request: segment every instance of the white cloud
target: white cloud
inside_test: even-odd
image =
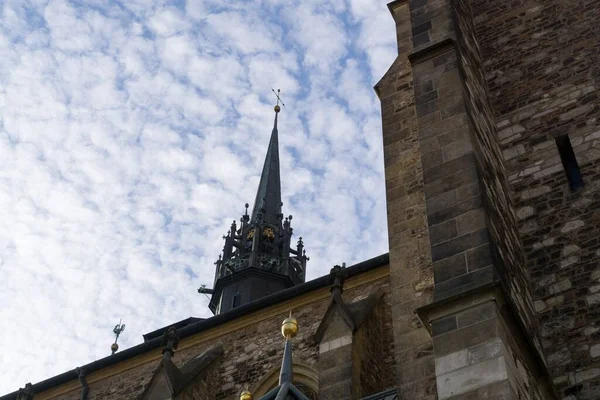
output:
[[[338,87],[338,93],[340,98],[347,102],[349,108],[352,112],[369,113],[376,107],[376,99],[372,95],[372,89],[368,87],[369,82],[366,78],[364,65],[355,59],[349,59],[346,63],[345,67],[340,75],[340,81]]]
[[[156,14],[149,18],[148,25],[152,31],[161,36],[171,36],[186,30],[189,22],[176,7],[166,7],[157,11]]]
[[[380,79],[390,66],[390,60],[392,60],[397,56],[396,41],[396,36],[392,29],[393,23],[390,25],[392,18],[383,2],[375,2],[367,0],[351,0],[351,8],[354,19],[358,24],[360,29],[355,45],[367,55],[367,59],[363,62],[369,61],[369,69],[371,76],[375,83]]]
[[[301,50],[304,54],[304,66],[318,68],[319,72],[328,76],[337,69],[335,64],[346,54],[349,39],[348,34],[344,29],[343,21],[335,14],[327,11],[327,8],[312,6],[307,3],[302,3],[298,6],[289,8],[286,15],[290,25],[289,35],[301,46]]]
[[[201,2],[189,1],[181,8],[160,1],[90,2],[8,0],[0,11],[0,202],[0,305],[0,330],[5,333],[4,363],[12,368],[2,371],[0,394],[12,391],[30,381],[36,382],[108,355],[114,326],[122,316],[127,327],[119,342],[122,349],[140,343],[142,334],[190,316],[208,317],[207,300],[194,291],[201,284],[212,285],[215,260],[223,245],[221,237],[244,211],[243,203],[253,201],[273,121],[271,87],[280,88],[286,106],[279,118],[284,213],[294,215],[294,233],[303,237],[310,257],[308,279],[326,274],[333,264],[358,262],[387,250],[379,104],[371,88],[393,60],[395,47],[394,24],[384,4],[308,1],[291,3],[280,1]]]
[[[206,18],[209,31],[217,36],[218,44],[228,48],[234,49],[243,54],[254,53],[262,51],[269,52],[278,50],[279,44],[268,30],[268,26],[262,23],[257,14],[246,12],[244,15],[237,12],[226,12],[211,15]]]

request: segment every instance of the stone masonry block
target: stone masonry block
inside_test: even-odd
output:
[[[449,191],[444,193],[443,193],[438,196],[431,198],[427,199],[427,210],[428,214],[433,214],[435,213],[453,206],[456,204],[456,200],[455,191]]]
[[[323,387],[336,384],[341,382],[346,381],[352,377],[352,364],[341,364],[325,370],[321,370],[319,377],[320,383]]]
[[[422,95],[415,98],[416,105],[418,106],[432,101],[438,99],[438,93],[435,89],[431,91],[426,93]],[[420,116],[421,114],[417,111]],[[419,85],[422,86],[424,85]]]
[[[434,85],[436,88],[451,87],[456,88],[455,93],[461,93],[457,91],[461,88],[461,83],[459,73],[457,66],[453,63],[445,66],[444,74],[441,74],[434,79]]]
[[[439,146],[445,146],[455,142],[469,140],[467,135],[468,131],[468,120],[464,114],[459,114],[446,119],[443,122],[441,118],[441,112],[440,114],[425,116],[419,116],[419,139],[422,140],[436,136],[440,136]]]
[[[454,218],[467,212],[481,207],[482,205],[481,196],[476,196],[478,197],[473,197],[464,201],[459,202],[456,206],[447,208],[442,210],[428,215],[428,222],[430,226],[438,224],[450,219]],[[459,191],[450,191],[456,193]]]
[[[422,154],[422,165],[427,166],[430,168],[433,167],[437,166],[443,163],[442,151],[440,150],[436,150],[431,152]]]
[[[490,244],[488,243],[473,249],[468,250],[466,253],[466,258],[468,271],[472,271],[491,265],[493,261],[491,251]]]
[[[484,209],[480,208],[466,213],[461,215],[456,218],[457,233],[460,235],[475,231],[486,227],[486,214]]]
[[[329,351],[334,350],[338,348],[352,344],[352,335],[347,335],[342,337],[319,344],[319,353],[322,354]]]
[[[504,345],[500,338],[496,337],[485,343],[468,349],[468,362],[470,365],[477,364],[486,360],[492,359],[508,353],[507,352]]]
[[[461,141],[457,141],[449,144],[443,147],[442,152],[442,156],[443,162],[447,162],[452,160],[463,156],[472,153],[473,151],[472,143],[466,139]]]
[[[460,188],[455,189],[455,193],[457,202],[465,201],[471,199],[480,195],[481,191],[479,182],[475,182],[465,186],[458,187]]]
[[[485,267],[456,277],[436,284],[435,289],[434,296],[436,300],[440,300],[480,286],[488,284],[494,281],[495,277],[494,269],[492,265]]]
[[[460,253],[453,256],[437,261],[433,263],[434,273],[434,279],[437,284],[457,277],[465,274],[468,272],[466,258],[464,253]]]
[[[504,381],[508,379],[508,373],[504,356],[501,356],[496,358],[455,371],[442,375],[438,375],[437,382],[439,399],[444,400],[463,393],[467,393],[487,386],[495,383]]]
[[[496,337],[497,321],[495,317],[448,333],[447,334],[434,337],[434,348],[436,358],[485,343],[491,338]]]
[[[413,363],[413,367],[409,370],[404,372],[405,376],[405,380],[408,384],[408,382],[422,381],[426,378],[433,376],[435,376],[435,366],[433,360],[423,358]]]
[[[489,241],[488,231],[484,228],[455,238],[451,240],[432,247],[432,260],[435,261],[440,260],[465,251],[474,248],[481,246]]]
[[[420,116],[426,116],[440,109],[438,107],[438,102],[437,100],[433,100],[423,104],[418,104],[416,107],[417,114]]]
[[[465,112],[465,105],[461,102],[456,101],[458,102],[456,103],[452,102],[452,103],[447,105],[440,110],[441,112],[441,116],[442,122],[447,119],[452,117],[456,115],[459,115]]]
[[[434,58],[427,61],[415,64],[415,84],[419,85],[432,79],[435,90],[447,86],[455,86],[458,90],[460,83],[456,81],[460,77],[455,59],[442,65],[434,65]]]
[[[515,400],[519,398],[508,380],[493,383],[469,392],[450,397],[449,400]]]
[[[432,26],[431,21],[426,21],[426,22],[416,26],[412,28],[412,35],[414,36],[430,30]]]
[[[477,170],[475,166],[471,168],[461,170],[455,173],[432,182],[427,182],[425,185],[425,193],[427,197],[434,197],[449,190],[453,190],[459,187],[477,182],[478,178]]]
[[[436,375],[444,375],[448,373],[465,367],[469,365],[469,353],[467,349],[464,349],[457,351],[435,359]]]
[[[342,400],[351,399],[352,394],[351,390],[352,386],[349,382],[342,382],[335,385],[324,387],[319,389],[319,399],[330,400]]]
[[[429,80],[429,81],[422,82],[421,84],[417,85],[414,88],[416,98],[417,97],[423,96],[427,93],[434,91],[433,80]]]
[[[426,183],[432,182],[455,174],[461,171],[476,167],[475,157],[471,154],[468,154],[434,167],[423,164],[423,176]]]
[[[421,33],[413,37],[413,44],[416,46],[421,46],[425,45],[431,41],[430,35],[428,31]]]
[[[457,320],[459,328],[464,328],[487,320],[492,319],[497,317],[496,303],[490,301],[476,306],[468,309],[464,311],[457,314]]]
[[[441,113],[438,111],[435,112],[426,116],[419,117],[418,120],[419,125],[420,129],[425,129],[441,121]],[[423,145],[422,147],[422,151],[425,152],[431,151],[427,147]]]
[[[445,242],[454,238],[457,236],[457,224],[455,218],[436,225],[430,226],[429,230],[430,242],[432,246]]]
[[[337,365],[343,363],[352,363],[352,351],[351,346],[344,346],[319,354],[319,363],[320,369],[325,370],[332,368]]]
[[[452,315],[452,316],[447,317],[431,322],[432,330],[432,335],[435,336],[441,335],[446,333],[457,329],[457,323],[456,316]]]

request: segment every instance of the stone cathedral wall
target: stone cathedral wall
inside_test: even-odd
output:
[[[491,395],[541,399],[527,349],[517,343],[523,335],[514,329],[516,319],[506,315],[506,303],[500,301],[493,289],[500,274],[505,284],[505,291],[525,325],[534,325],[533,305],[526,277],[522,269],[523,257],[498,144],[494,139],[495,126],[487,98],[484,79],[468,3],[443,0],[394,1],[389,6],[396,23],[398,42],[398,57],[376,88],[382,107],[384,154],[388,208],[391,280],[393,289],[396,350],[400,399],[468,399]]]
[[[458,399],[502,393],[506,398],[600,398],[600,339],[596,306],[600,301],[599,240],[599,179],[600,139],[597,81],[600,77],[598,12],[600,5],[597,1],[529,0],[398,0],[388,4],[396,24],[399,56],[375,88],[381,101],[389,231],[391,277],[400,398]],[[586,187],[572,192],[565,171],[569,158],[562,135],[569,135]],[[481,343],[492,346],[500,342],[505,354],[491,362],[472,364],[468,355]],[[482,319],[471,326],[463,315],[479,313]],[[504,303],[490,289],[500,282]],[[421,320],[411,320],[410,307],[416,308]],[[433,341],[426,337],[428,324]]]
[[[483,62],[475,34],[471,4],[470,0],[453,0],[452,5],[457,33],[456,40],[460,59],[458,63],[460,67],[465,95],[465,105],[472,129],[475,154],[478,159],[479,174],[483,191],[484,207],[487,213],[488,225],[494,248],[493,252],[499,265],[497,269],[501,280],[511,300],[517,315],[527,331],[536,333],[536,321],[528,277],[526,272],[522,267],[524,263],[523,247],[520,238],[506,173],[493,116],[484,74]],[[540,347],[536,337],[533,337],[536,348]]]
[[[192,383],[182,394],[183,399],[237,399],[241,391],[247,388],[254,391],[265,378],[272,374],[276,377],[282,360],[284,341],[280,332],[281,321],[292,311],[299,324],[299,333],[293,340],[293,360],[314,374],[312,378],[322,382],[320,386],[337,377],[320,374],[326,369],[337,375],[347,370],[357,369],[357,379],[353,382],[364,395],[369,395],[394,386],[395,366],[393,351],[391,308],[388,267],[384,266],[347,279],[343,298],[349,304],[364,299],[376,290],[382,291],[383,296],[375,309],[355,335],[353,352],[365,360],[365,365],[352,366],[352,359],[335,366],[319,365],[323,350],[315,340],[315,334],[327,309],[331,296],[327,287],[246,315],[181,340],[173,358],[174,363],[180,368],[193,358],[200,355],[213,346],[222,345],[224,352],[204,374],[205,378]],[[156,349],[91,374],[87,378],[89,385],[88,400],[104,399],[137,400],[149,382],[160,361],[161,349]],[[33,399],[80,400],[81,386],[76,380],[37,395]],[[374,385],[373,371],[381,371],[378,382]],[[300,382],[307,378],[297,374]]]
[[[600,105],[598,94],[600,83],[600,3],[596,0],[472,0],[477,42],[481,50],[494,118],[514,204],[536,311],[539,322],[539,334],[547,366],[555,387],[563,399],[600,399],[600,267],[598,263],[600,256]],[[571,191],[554,137],[568,135],[586,187],[576,191]]]
[[[433,298],[434,276],[427,218],[427,204],[423,180],[422,149],[419,142],[417,119],[415,105],[415,79],[408,55],[414,51],[410,13],[410,3],[406,1],[390,7],[396,26],[398,50],[399,55],[375,88],[381,103],[386,193],[390,262],[390,283],[392,290],[392,314],[394,325],[395,357],[397,361],[397,382],[400,399],[412,399],[433,400],[437,398],[433,343],[429,333],[414,310],[431,302]]]

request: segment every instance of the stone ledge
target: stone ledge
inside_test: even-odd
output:
[[[431,336],[432,330],[431,322],[437,320],[441,319],[455,312],[481,304],[490,301],[497,301],[500,299],[502,305],[504,301],[499,282],[495,281],[488,283],[430,303],[414,310],[417,315]]]
[[[432,44],[427,47],[412,53],[408,57],[408,58],[412,65],[423,62],[448,51],[451,49],[456,49],[456,43],[454,39],[450,37],[447,37]]]
[[[434,295],[433,302],[441,301],[447,298],[452,298],[462,292],[469,292],[473,289],[498,281],[497,274],[495,270],[494,265],[490,264],[481,268],[471,271],[448,280],[436,282],[433,295]]]
[[[550,383],[548,372],[543,361],[538,354],[525,329],[510,313],[510,298],[507,298],[499,281],[494,281],[428,304],[413,310],[433,338],[431,323],[468,309],[473,309],[486,303],[492,303],[500,312],[499,317],[511,326],[510,331],[516,341],[515,345],[522,353],[540,387],[545,399],[558,399]],[[469,323],[466,327],[474,326]]]
[[[409,3],[411,1],[409,0],[394,0],[387,4],[387,6],[392,15],[393,16],[394,16],[394,12],[395,8],[396,8]]]

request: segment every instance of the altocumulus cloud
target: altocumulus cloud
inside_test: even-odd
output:
[[[5,0],[0,7],[0,322],[2,342],[0,393],[10,392],[30,381],[35,382],[108,355],[112,328],[121,315],[128,326],[121,339],[121,349],[140,343],[142,334],[189,316],[208,317],[207,299],[194,291],[201,284],[212,285],[214,264],[230,222],[241,215],[244,203],[253,200],[272,122],[272,88],[282,87],[287,108],[281,113],[280,126],[284,211],[294,215],[295,234],[303,236],[310,256],[308,279],[325,274],[334,263],[353,263],[387,251],[387,241],[379,105],[371,88],[395,58],[394,26],[383,1],[355,0],[172,1],[130,0],[125,1]]]

